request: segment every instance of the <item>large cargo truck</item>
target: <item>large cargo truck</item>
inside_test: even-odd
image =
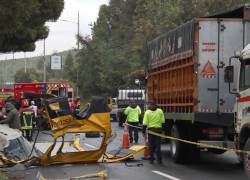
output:
[[[148,55],[149,59],[148,68],[148,80],[147,84],[148,94],[148,99],[157,101],[159,107],[163,109],[165,113],[166,121],[165,132],[178,138],[215,145],[226,147],[235,147],[237,133],[235,129],[234,106],[236,102],[237,93],[230,93],[228,90],[228,84],[224,77],[224,73],[225,67],[229,65],[229,58],[234,55],[235,50],[242,50],[246,45],[250,43],[250,7],[244,6],[231,11],[208,17],[200,18],[196,18],[171,31],[160,36],[148,43]],[[193,160],[198,157],[200,148],[196,146],[182,143],[177,141],[171,141],[170,146],[172,159],[176,162],[182,162],[188,160]],[[230,84],[231,91],[237,90],[239,83],[236,79],[239,74],[240,66],[240,61],[233,61],[235,81]],[[219,154],[224,152],[223,150],[211,149],[207,150]]]

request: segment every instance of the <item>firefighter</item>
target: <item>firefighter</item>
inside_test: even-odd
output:
[[[133,143],[133,139],[135,142],[135,144],[138,144],[138,127],[137,129],[139,122],[139,115],[141,114],[141,110],[139,106],[134,102],[136,101],[131,101],[130,105],[125,109],[124,114],[127,116],[126,121],[129,125],[132,125],[130,126],[129,127],[129,137],[130,143]],[[136,126],[137,127],[134,127],[132,126]],[[133,135],[134,133],[134,137]]]
[[[35,120],[35,114],[32,108],[29,107],[29,103],[27,99],[23,99],[21,103],[20,114],[21,129],[22,131],[23,136],[29,141],[32,141],[33,125],[33,124]]]
[[[165,123],[165,119],[163,111],[159,108],[157,108],[157,105],[155,101],[150,101],[148,104],[148,110],[145,112],[143,120],[143,134],[145,137],[146,129],[147,129],[154,132],[159,133],[163,132],[162,131],[162,124]],[[162,164],[161,147],[161,137],[153,135],[149,133],[148,135],[148,139],[150,155],[150,163],[153,164],[154,162],[154,155],[156,152],[157,160],[158,164]]]
[[[0,121],[0,124],[8,124],[10,128],[16,129],[20,129],[20,124],[19,113],[13,104],[9,102],[8,101],[5,105],[6,113],[7,113],[7,117]]]

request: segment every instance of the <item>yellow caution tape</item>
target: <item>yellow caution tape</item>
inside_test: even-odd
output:
[[[147,130],[147,134],[151,134],[162,138],[167,139],[179,141],[185,143],[199,146],[205,148],[210,148],[222,150],[229,151],[237,153],[249,154],[250,156],[250,151],[240,150],[241,149],[227,148],[219,146],[196,142],[182,139],[170,136],[169,136],[162,134],[154,132],[150,130]],[[127,123],[125,123],[125,125],[136,128],[141,129],[142,129],[142,128],[138,126],[134,126]]]
[[[125,156],[121,157],[115,157],[114,155],[110,154],[106,154],[106,157],[103,157],[105,158],[101,161],[104,163],[113,163],[123,161],[135,156],[139,154],[143,151],[144,151],[145,147],[144,145],[133,145],[135,146],[131,146],[129,149],[133,151]]]

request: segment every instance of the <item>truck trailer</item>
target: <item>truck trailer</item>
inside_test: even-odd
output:
[[[178,138],[198,142],[225,147],[236,148],[240,148],[237,139],[234,104],[236,104],[238,93],[234,93],[238,88],[240,83],[237,79],[240,72],[240,61],[232,61],[232,66],[234,66],[234,81],[230,83],[230,92],[228,89],[228,83],[226,79],[224,70],[229,64],[229,58],[234,55],[235,50],[242,50],[246,45],[250,43],[250,7],[246,5],[233,10],[208,17],[195,18],[171,31],[159,36],[148,43],[148,61],[147,88],[149,100],[155,100],[160,108],[164,110],[166,120],[165,133]],[[170,144],[171,154],[173,160],[178,163],[196,160],[199,156],[200,147],[172,140]],[[225,152],[224,150],[206,148],[207,150],[217,154],[221,154]]]

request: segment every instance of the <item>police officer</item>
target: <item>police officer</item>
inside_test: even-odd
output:
[[[157,108],[157,105],[155,101],[150,101],[148,104],[148,110],[145,112],[143,120],[143,133],[145,137],[146,128],[151,131],[158,133],[161,133],[162,131],[162,124],[165,123],[165,119],[163,111],[159,108]],[[161,137],[153,135],[149,133],[148,135],[148,139],[150,155],[150,163],[153,164],[154,160],[154,154],[156,153],[157,158],[157,162],[160,164],[162,164],[161,148]]]
[[[133,139],[135,142],[135,144],[138,144],[138,129],[136,127],[132,127],[134,126],[138,126],[139,122],[139,115],[141,114],[141,110],[139,106],[134,102],[136,101],[131,101],[130,105],[125,109],[124,113],[127,117],[126,119],[128,124],[132,126],[129,126],[129,135],[130,143],[133,143]],[[133,135],[134,133],[134,137]]]

